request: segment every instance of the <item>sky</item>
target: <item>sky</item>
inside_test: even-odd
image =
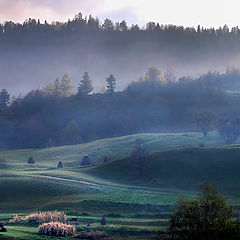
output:
[[[22,22],[28,18],[35,18],[44,21],[45,19],[49,22],[56,21],[66,21],[73,18],[76,14],[80,12],[84,15],[91,15],[98,18],[102,21],[106,18],[110,18],[114,21],[126,20],[129,24],[138,24],[143,27],[149,21],[159,22],[161,24],[171,24],[196,27],[199,24],[204,27],[218,27],[226,24],[230,27],[240,25],[239,10],[240,4],[240,0],[155,0],[0,0],[0,22],[9,21]]]

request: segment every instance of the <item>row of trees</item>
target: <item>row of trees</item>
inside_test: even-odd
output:
[[[82,78],[82,80],[80,80],[78,90],[78,94],[87,94],[87,95],[92,92],[94,88],[93,85],[93,84],[87,72],[86,71]],[[111,75],[106,79],[106,86],[103,87],[101,91],[103,93],[113,93],[115,89],[117,84],[116,79],[113,74],[109,74]]]
[[[240,115],[238,110],[239,102],[239,96],[235,96],[217,88],[209,87],[199,83],[198,79],[182,78],[177,79],[171,71],[164,72],[157,68],[152,67],[136,81],[131,83],[124,91],[115,92],[116,80],[112,74],[106,81],[108,87],[105,92],[92,94],[93,84],[87,72],[79,82],[78,94],[72,94],[73,85],[69,76],[65,74],[62,79],[49,84],[41,90],[32,91],[23,97],[10,100],[9,95],[6,90],[2,90],[0,96],[1,107],[0,118],[0,146],[17,148],[30,147],[42,147],[58,145],[75,144],[102,138],[124,135],[145,131],[191,131],[196,130],[196,122],[199,129],[206,135],[208,131],[217,126],[221,134],[225,138],[227,143],[234,143],[238,136]],[[223,119],[218,122],[214,119]],[[207,111],[200,111],[207,108]],[[195,115],[195,121],[192,120]]]
[[[158,23],[152,22],[147,23],[145,27],[141,28],[136,24],[129,26],[125,20],[118,22],[114,23],[111,19],[105,19],[103,23],[100,23],[99,19],[91,16],[87,17],[83,17],[82,13],[78,13],[73,19],[66,22],[53,22],[50,24],[46,21],[42,23],[38,20],[30,18],[26,20],[23,24],[17,23],[11,22],[13,21],[8,21],[1,25],[0,32],[2,34],[16,34],[32,32],[55,31],[105,31],[111,32],[112,31],[118,31],[122,32],[129,31],[142,31],[167,32],[173,33],[174,32],[181,32],[186,34],[200,34],[218,36],[225,36],[240,35],[240,29],[237,27],[232,27],[231,29],[226,25],[217,29],[211,28],[207,29],[200,26],[200,24],[197,28],[189,27],[185,28],[181,26],[167,25],[163,25]]]
[[[150,67],[144,75],[140,76],[137,80],[128,85],[127,89],[128,91],[137,90],[139,87],[143,89],[144,88],[157,89],[166,86],[177,84],[177,78],[170,69],[164,72],[160,69],[156,67]],[[61,79],[57,78],[54,82],[49,83],[47,86],[42,89],[45,93],[52,96],[61,97],[68,97],[73,95],[73,91],[74,87],[70,78],[69,74],[65,74]],[[77,95],[88,95],[92,93],[94,89],[93,82],[89,76],[88,72],[85,72],[78,84]],[[106,79],[106,84],[100,91],[101,94],[108,93],[112,93],[116,90],[117,83],[116,79],[113,74],[109,74],[111,75]],[[186,78],[190,81],[182,81],[181,77],[178,82],[181,84],[188,84],[194,79]]]
[[[74,87],[72,83],[72,81],[69,75],[70,74],[64,74],[64,75],[61,79],[57,78],[54,82],[49,83],[46,87],[43,88],[43,92],[44,92],[48,95],[54,96],[57,97],[68,97],[73,95],[73,91]],[[93,83],[89,76],[88,72],[85,72],[82,78],[79,82],[79,84],[77,94],[80,95],[85,94],[83,95],[88,95],[94,90]],[[103,87],[101,91],[103,93],[113,93],[115,89],[117,84],[116,79],[113,74],[109,74],[111,75],[106,79],[106,86]]]
[[[200,76],[199,78],[195,79],[188,77],[184,76],[177,79],[172,70],[163,71],[157,67],[150,67],[145,74],[140,76],[136,81],[134,81],[127,86],[126,90],[130,92],[134,92],[143,89],[146,91],[146,89],[154,90],[165,87],[181,87],[192,86],[208,88],[222,89],[227,90],[232,88],[236,89],[240,89],[240,70],[237,68],[232,66],[227,68],[226,72],[222,73],[214,72],[209,72]],[[72,95],[74,87],[70,78],[69,74],[65,74],[61,79],[57,78],[54,82],[49,83],[46,87],[43,88],[43,91],[50,95],[58,97],[68,97]],[[77,90],[77,94],[83,94],[88,95],[93,92],[94,88],[93,83],[88,73],[89,72],[85,72],[80,81]],[[116,88],[117,83],[115,78],[113,74],[109,74],[111,75],[106,79],[106,85],[101,89],[100,93],[113,93]]]
[[[139,77],[137,81],[133,81],[132,83],[128,85],[127,89],[130,91],[134,91],[137,89],[155,88],[155,89],[163,87],[163,86],[178,87],[188,86],[193,87],[193,86],[202,88],[224,90],[233,90],[237,91],[240,90],[240,69],[236,67],[232,66],[228,66],[225,72],[221,73],[216,71],[214,72],[210,71],[195,78],[188,76],[183,76],[178,78],[174,75],[173,71],[169,69],[165,72],[160,69],[156,67],[150,67],[147,72],[143,75]]]
[[[208,132],[211,130],[217,129],[219,133],[224,139],[227,145],[228,144],[234,144],[237,140],[240,135],[240,120],[239,118],[235,118],[233,117],[232,119],[226,118],[218,119],[215,113],[211,111],[205,110],[203,110],[199,112],[194,116],[194,119],[198,128],[203,132],[204,137],[206,137]]]

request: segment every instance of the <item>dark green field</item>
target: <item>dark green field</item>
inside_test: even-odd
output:
[[[199,133],[157,134],[142,134],[110,139],[106,139],[79,145],[30,150],[0,151],[0,158],[5,160],[0,161],[0,221],[5,222],[8,229],[8,233],[0,235],[0,239],[7,236],[17,239],[49,239],[37,235],[37,226],[29,226],[11,225],[7,221],[17,214],[27,214],[35,211],[54,210],[65,211],[69,220],[74,217],[82,222],[78,227],[85,228],[87,223],[91,223],[91,228],[100,229],[100,218],[105,214],[108,225],[103,230],[116,239],[136,238],[141,239],[150,239],[157,235],[157,232],[167,226],[168,215],[175,201],[181,197],[189,197],[194,196],[199,182],[208,181],[216,185],[227,198],[230,204],[237,206],[240,202],[240,145],[225,146],[223,140],[213,131],[207,138],[203,138]],[[136,138],[141,138],[145,140],[146,149],[151,153],[144,160],[144,174],[139,174],[138,164],[128,156]],[[89,167],[80,167],[80,161],[85,154],[89,154],[93,164]],[[27,164],[27,160],[32,155],[37,163],[31,166]],[[63,161],[64,169],[56,169],[58,161]],[[103,159],[106,154],[109,158],[109,162],[103,164]],[[114,225],[114,229],[109,228],[110,223]],[[198,146],[204,143],[205,147]]]

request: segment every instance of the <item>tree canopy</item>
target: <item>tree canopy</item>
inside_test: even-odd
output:
[[[4,111],[2,110],[6,109],[10,102],[10,95],[6,89],[2,89],[0,92],[0,111]]]
[[[93,91],[94,87],[93,89],[93,84],[88,74],[88,72],[85,72],[82,78],[82,80],[80,80],[78,90],[78,94],[82,94],[81,93],[89,95],[88,94]]]
[[[116,87],[117,83],[116,84],[116,79],[113,74],[109,74],[111,75],[106,79],[107,88],[107,92],[109,93],[113,93]]]
[[[217,192],[216,188],[208,183],[204,183],[200,185],[199,194],[195,199],[182,199],[177,202],[174,211],[170,217],[170,225],[169,230],[172,236],[172,239],[187,240],[204,240],[208,239],[215,240],[239,239],[240,235],[240,223],[233,219],[234,213],[232,208],[228,206],[225,199]]]
[[[164,71],[155,67],[152,75],[148,71],[137,80],[129,84],[124,90],[115,92],[116,80],[113,74],[109,80],[108,88],[104,87],[99,93],[87,94],[74,94],[71,79],[67,74],[51,83],[41,89],[33,90],[24,96],[12,99],[10,104],[8,93],[4,90],[2,96],[6,96],[0,116],[0,147],[19,148],[34,148],[50,146],[57,146],[67,144],[76,144],[102,138],[126,135],[147,131],[193,131],[200,130],[206,133],[211,130],[217,130],[227,144],[234,144],[240,135],[239,126],[240,113],[238,108],[240,96],[228,92],[227,83],[235,82],[236,86],[240,80],[239,71],[231,69],[223,73],[207,74],[207,79],[213,79],[208,76],[216,76],[215,83],[210,80],[205,80],[205,74],[197,78],[183,77],[176,78],[171,71]]]

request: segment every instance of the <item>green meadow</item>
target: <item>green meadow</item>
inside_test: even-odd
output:
[[[208,181],[216,185],[225,196],[231,205],[238,206],[240,202],[240,145],[236,144],[229,146],[224,145],[224,141],[215,132],[211,132],[205,139],[200,133],[192,133],[140,134],[94,141],[85,144],[39,149],[28,149],[5,151],[0,151],[0,222],[4,223],[9,232],[0,234],[0,239],[55,239],[37,235],[37,226],[11,224],[9,221],[15,214],[24,215],[37,211],[57,210],[66,212],[69,221],[73,218],[77,218],[80,223],[77,227],[81,229],[88,228],[87,224],[91,224],[91,229],[97,229],[106,232],[108,236],[112,236],[116,239],[150,239],[155,237],[159,231],[167,226],[169,213],[177,200],[182,197],[191,197],[195,196],[198,184],[204,181]],[[140,175],[138,163],[128,156],[137,137],[145,140],[145,146],[149,154],[144,160],[144,173]],[[80,167],[81,160],[85,154],[89,155],[92,165],[88,167]],[[104,228],[100,226],[100,219],[104,214],[108,224]],[[27,159],[32,156],[36,163],[33,165],[27,164]],[[63,162],[64,167],[60,169],[56,168],[59,161]],[[104,163],[103,158],[108,155],[109,162]],[[115,225],[113,230],[109,225]]]

